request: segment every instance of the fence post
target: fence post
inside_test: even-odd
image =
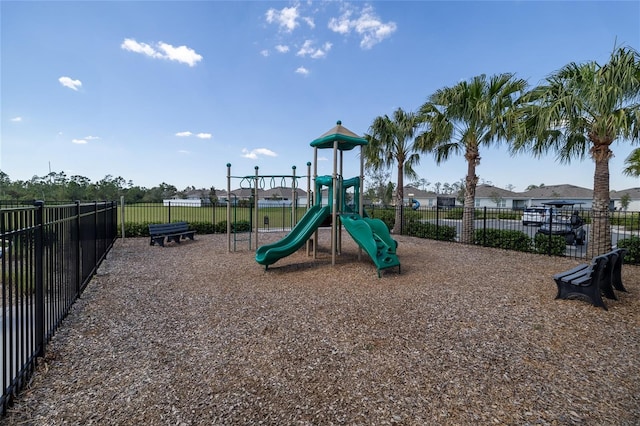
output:
[[[121,206],[121,235],[124,240],[125,237],[125,207],[124,196],[121,196],[120,200]]]
[[[547,254],[552,257],[553,252],[552,248],[553,234],[553,207],[549,212],[549,234],[548,241]]]
[[[33,203],[36,208],[35,213],[35,239],[34,243],[35,259],[35,332],[36,356],[40,357],[44,356],[45,349],[44,324],[44,269],[43,265],[44,249],[44,216],[43,212],[44,208],[44,201],[38,200]]]
[[[486,241],[487,223],[487,208],[488,207],[484,206],[483,211],[483,246],[486,246]],[[475,223],[475,216],[473,219]]]
[[[171,201],[168,201],[168,222],[166,223],[171,223]]]
[[[82,249],[81,238],[81,214],[80,201],[76,201],[76,219],[75,223],[76,229],[76,272],[77,275],[76,280],[76,298],[80,296],[82,281],[82,257],[81,253]]]

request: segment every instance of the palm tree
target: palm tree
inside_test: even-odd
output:
[[[623,47],[614,49],[607,64],[601,65],[594,61],[580,64],[570,63],[549,76],[543,84],[535,88],[525,96],[526,105],[523,109],[524,114],[517,149],[525,149],[538,156],[551,150],[556,152],[560,162],[568,163],[575,158],[584,158],[589,154],[595,163],[593,190],[592,223],[590,234],[589,255],[594,256],[611,250],[611,238],[609,217],[610,205],[609,159],[614,155],[610,147],[615,140],[623,139],[635,144],[640,139],[640,56],[634,49]]]
[[[418,177],[413,167],[419,164],[421,151],[415,142],[415,136],[421,124],[419,115],[412,112],[406,112],[399,107],[394,113],[392,118],[386,115],[375,118],[365,138],[370,142],[362,149],[367,168],[374,170],[388,169],[397,165],[396,205],[395,221],[392,232],[397,234],[401,233],[403,199],[404,177],[414,179]]]
[[[623,170],[623,174],[634,177],[640,177],[640,148],[635,148],[626,159],[625,162],[626,167]]]
[[[454,86],[441,89],[432,94],[420,110],[428,129],[418,138],[421,147],[433,151],[438,164],[448,159],[450,155],[463,153],[467,163],[461,243],[474,243],[474,212],[476,187],[479,179],[475,171],[481,160],[480,146],[486,147],[507,139],[516,116],[513,112],[517,96],[528,86],[525,80],[515,78],[514,74],[504,73],[488,78],[484,75],[477,76],[468,81],[460,82]]]

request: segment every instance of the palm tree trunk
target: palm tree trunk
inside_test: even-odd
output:
[[[610,205],[609,184],[609,160],[611,151],[606,148],[606,152],[600,155],[594,155],[595,164],[593,201],[592,206],[592,220],[588,245],[588,255],[592,257],[611,251]]]
[[[464,200],[464,205],[462,223],[462,229],[461,242],[467,244],[473,244],[474,240],[474,227],[475,205],[475,195],[477,180],[477,178],[474,174],[473,178],[466,178],[466,190]]]
[[[478,180],[475,171],[480,158],[478,153],[477,144],[472,146],[467,145],[467,151],[465,155],[468,167],[467,175],[465,179],[465,189],[464,206],[462,222],[462,233],[460,241],[466,244],[474,244],[474,229],[475,207],[475,200],[476,188]]]
[[[396,202],[395,211],[395,220],[392,232],[394,234],[400,235],[402,230],[402,224],[403,202],[404,197],[403,190],[403,177],[404,163],[398,160],[397,169],[397,174]]]

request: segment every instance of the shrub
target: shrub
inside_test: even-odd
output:
[[[250,232],[253,230],[249,221],[238,221],[231,224],[231,232],[237,233],[246,232]],[[225,233],[226,231],[226,225],[225,227]]]
[[[627,249],[627,253],[624,258],[624,262],[632,264],[636,264],[640,263],[640,237],[634,236],[633,235],[628,238],[618,240],[617,245],[618,248],[623,248]]]
[[[441,225],[439,226],[428,222],[424,223],[416,221],[412,221],[407,224],[404,231],[406,235],[424,238],[447,241],[455,241],[456,233],[456,228],[452,226]]]
[[[371,213],[370,217],[379,219],[383,221],[386,225],[388,229],[392,229],[395,223],[395,209],[389,208],[382,209],[371,209]]]
[[[551,244],[549,241],[549,235],[541,234],[536,234],[534,240],[534,252],[542,254],[548,254],[556,256],[564,256],[566,247],[566,240],[564,236],[552,235],[551,238]]]
[[[214,224],[207,222],[193,222],[189,224],[191,229],[195,230],[197,234],[211,234],[216,233],[216,227]],[[225,227],[225,231],[226,233],[226,229]]]
[[[215,224],[214,229],[214,233],[226,233],[227,231],[227,223],[226,219]]]
[[[149,237],[149,232],[148,228],[149,222],[144,222],[140,223],[134,222],[125,222],[124,227],[125,237]],[[122,238],[121,231],[121,227],[118,227],[118,236]]]
[[[527,252],[531,251],[531,238],[525,233],[521,231],[511,230],[489,229],[476,229],[474,237],[474,244],[481,245],[487,247],[492,247]]]
[[[407,209],[405,209],[404,213],[404,217],[405,223],[408,223],[417,221],[421,219],[421,215],[420,212]]]

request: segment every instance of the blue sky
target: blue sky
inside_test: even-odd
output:
[[[96,182],[107,175],[120,176],[138,186],[152,187],[164,182],[182,189],[188,186],[226,188],[226,163],[231,163],[233,176],[252,175],[257,165],[261,174],[289,175],[294,164],[298,175],[306,174],[306,162],[314,160],[310,143],[341,120],[344,126],[362,136],[377,116],[391,115],[395,109],[416,110],[434,91],[480,74],[512,72],[536,86],[550,73],[571,62],[606,61],[616,44],[640,48],[640,2],[636,1],[519,1],[467,2],[403,1],[369,2],[189,1],[27,2],[1,1],[0,168],[13,180],[26,180],[52,171],[84,176]],[[570,184],[592,188],[594,167],[591,159],[560,165],[552,154],[541,159],[509,155],[504,147],[484,150],[477,173],[481,181],[521,191],[531,184]],[[466,166],[462,157],[455,157],[438,166],[430,155],[423,155],[418,174],[429,182],[455,183],[465,176]],[[612,190],[640,186],[638,179],[621,176],[624,160],[633,147],[621,140],[612,146],[615,156],[610,163]],[[359,159],[355,151],[345,153],[345,178],[358,175]],[[331,151],[319,151],[318,174],[331,174]]]

